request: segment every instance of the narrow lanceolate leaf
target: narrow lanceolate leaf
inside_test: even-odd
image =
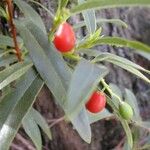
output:
[[[46,11],[44,12],[48,12],[47,13],[50,17],[54,18],[54,15],[53,14],[49,9],[39,2],[34,0],[29,0],[29,2],[33,3],[38,6],[42,8],[44,8],[42,9]]]
[[[122,95],[121,89],[115,84],[111,83],[109,85],[111,89],[113,92],[114,93],[118,96],[120,97],[121,100],[123,96]]]
[[[5,35],[0,34],[0,47],[3,48],[4,46],[8,46],[13,47],[14,45],[12,38],[8,36],[3,36]]]
[[[95,42],[95,45],[108,45],[112,46],[125,47],[131,48],[136,50],[141,51],[150,52],[150,48],[149,46],[137,41],[132,41],[119,37],[104,37]]]
[[[96,114],[95,114],[88,112],[88,115],[90,124],[91,124],[100,120],[110,118],[114,116],[112,113],[111,113],[106,109],[103,110],[103,111]]]
[[[48,125],[45,119],[44,120],[44,116],[43,118],[42,115],[37,111],[33,108],[32,108],[29,113],[30,113],[30,115],[35,119],[33,120],[37,123],[35,124],[38,124],[40,127],[48,137],[51,141],[52,137],[52,136]]]
[[[7,56],[3,56],[1,59],[0,57],[0,67],[5,66],[9,66],[11,64],[15,64],[13,63],[18,61],[16,56],[14,55],[6,55]]]
[[[108,8],[123,7],[139,6],[143,6],[147,7],[150,6],[150,1],[148,0],[131,0],[133,1],[129,0],[111,0],[113,1],[107,0],[89,0],[87,1],[82,4],[76,6],[71,9],[71,12],[72,14],[79,13],[85,10],[92,9],[104,9]]]
[[[96,24],[97,26],[96,22],[95,11],[93,10],[87,10],[89,11],[82,12],[84,19],[84,21],[90,34],[94,33],[96,30],[97,27]],[[81,4],[86,1],[84,0],[78,0],[78,3]]]
[[[42,150],[42,143],[41,134],[39,128],[34,119],[32,115],[32,114],[29,113],[31,112],[27,113],[22,122],[23,127],[28,136],[30,137],[36,147],[37,150]]]
[[[95,65],[91,63],[90,62],[85,60],[81,60],[75,69],[75,70],[73,74],[71,82],[69,87],[67,99],[66,109],[67,115],[72,116],[73,114],[73,116],[79,112],[83,106],[83,104],[87,101],[89,97],[92,93],[94,89],[95,89],[101,78],[103,78],[108,72],[107,68],[100,66]]]
[[[105,61],[107,61],[124,69],[128,71],[142,79],[149,83],[150,83],[150,81],[146,76],[142,74],[139,70],[143,71],[147,73],[150,73],[150,71],[145,69],[138,65],[124,58],[122,58],[118,56],[108,53],[102,53],[98,51],[90,50],[92,51],[88,50],[85,50],[85,53],[90,55],[91,56],[95,56],[96,58],[95,57],[94,62]],[[83,51],[84,53],[84,50]]]
[[[56,87],[58,88],[52,87],[51,91],[53,91],[54,95],[55,96],[57,100],[61,100],[61,98],[66,94],[62,92],[58,92],[60,88],[60,91],[64,91],[65,90],[61,90],[61,86],[60,87],[59,81],[61,80],[62,83],[65,89],[66,90],[67,90],[70,82],[71,77],[71,73],[64,61],[60,53],[54,48],[52,44],[50,45],[48,44],[48,40],[46,36],[47,35],[44,35],[38,27],[32,24],[28,25],[27,24],[28,29],[29,29],[36,40],[40,45],[43,49],[42,49],[48,57],[48,61],[50,61],[55,69],[59,76],[59,79],[55,78],[52,78],[51,73],[53,72],[50,72],[49,76],[53,81]],[[89,123],[85,112],[83,111],[74,118],[71,119],[72,124],[73,122],[74,127],[77,131],[79,134],[85,141],[90,142],[91,138],[91,132]],[[35,52],[38,50],[36,49],[30,50],[32,54],[30,55],[35,55]],[[43,61],[43,59],[41,59],[41,54],[36,54],[36,57],[39,57],[40,61]],[[47,69],[51,71],[52,71],[49,67],[51,66],[47,65],[46,64],[45,70]],[[64,107],[61,101],[60,104],[63,108]],[[28,38],[28,33],[25,38]],[[34,56],[35,61],[36,63],[36,59]],[[79,126],[77,122],[81,123],[79,124]],[[23,34],[22,36],[24,36]],[[42,54],[43,56],[43,53]]]
[[[142,120],[140,115],[140,111],[138,105],[137,100],[135,96],[130,90],[126,89],[125,90],[125,100],[129,103],[127,104],[131,104],[130,105],[134,111],[134,115],[133,119],[137,121],[141,121]]]
[[[87,113],[85,107],[81,108],[83,109],[78,113],[78,115],[73,118],[70,118],[71,121],[74,127],[77,131],[81,137],[85,142],[90,143],[91,141],[91,131],[90,124]]]
[[[97,19],[97,23],[101,24],[110,23],[115,25],[120,26],[127,28],[128,26],[125,22],[119,19],[106,19],[100,18],[102,19]]]
[[[10,52],[14,52],[11,50],[3,50],[5,51],[0,51],[0,58],[10,53]]]
[[[136,53],[142,56],[148,60],[150,61],[150,53],[140,51],[136,51]]]
[[[132,149],[133,145],[133,142],[132,133],[127,121],[120,118],[119,120],[120,120],[126,134],[128,143],[130,148]]]
[[[0,16],[5,18],[6,19],[7,19],[7,15],[5,10],[3,9],[5,8],[0,7]]]
[[[150,71],[147,70],[135,63],[127,59],[110,53],[103,53],[99,52],[99,56],[96,56],[95,61],[98,60],[99,61],[103,60],[102,61],[104,60],[105,61],[117,62],[115,63],[119,62],[123,64],[134,68],[150,74]],[[98,51],[97,52],[98,54]]]
[[[88,143],[90,143],[91,139],[91,134],[90,123],[88,119],[87,113],[84,107],[84,104],[85,102],[92,93],[98,83],[102,77],[104,77],[107,73],[108,72],[106,68],[102,67],[98,67],[85,60],[82,60],[78,65],[76,68],[72,78],[68,92],[68,96],[67,103],[65,109],[66,114],[73,124],[75,129],[76,129],[79,134],[83,139],[85,141]]]
[[[38,93],[43,85],[43,82],[39,76],[32,82],[32,83],[28,89],[29,90],[26,90],[22,97],[16,105],[9,115],[7,119],[3,125],[1,130],[0,131],[0,149],[3,150],[8,150],[8,149],[18,130],[21,124],[22,120],[33,104]]]
[[[95,56],[96,58],[95,57],[94,62],[106,61],[118,66],[128,71],[142,79],[149,83],[150,83],[150,81],[145,75],[140,72],[141,71],[143,71],[149,74],[150,74],[150,71],[145,69],[142,67],[124,58],[108,53],[102,53],[98,51],[92,50],[82,50],[82,52],[87,54],[91,56]]]
[[[68,0],[59,0],[59,7],[62,8],[66,7],[66,6],[68,2]]]
[[[71,75],[72,75],[70,69],[67,65],[62,56],[54,47],[52,43],[49,44],[49,42],[46,34],[43,33],[36,25],[31,22],[28,22],[26,25],[27,27],[34,36],[40,45],[43,49],[46,54],[54,67],[60,78],[66,90],[67,91],[69,83],[70,83]]]
[[[0,34],[0,48],[2,48],[6,46],[14,47],[13,39],[11,37]],[[21,44],[22,42],[22,40],[20,39],[18,39],[18,43]]]
[[[128,26],[125,22],[119,19],[96,19],[96,24],[104,25],[102,24],[106,25],[104,24],[109,23],[119,26],[121,26],[127,28]],[[79,23],[74,25],[73,28],[76,29],[83,27],[86,25],[84,21],[83,21],[79,22]]]
[[[66,90],[61,79],[59,74],[55,68],[55,67],[51,62],[51,60],[44,51],[43,49],[31,32],[24,26],[20,25],[17,25],[18,30],[19,30],[22,37],[24,41],[25,46],[26,46],[29,51],[30,55],[37,70],[45,82],[49,89],[50,89],[54,96],[61,106],[63,106],[66,99]]]
[[[148,70],[147,70],[139,65],[127,59],[114,54],[102,52],[92,49],[93,50],[89,49],[82,49],[84,50],[80,50],[80,52],[84,53],[90,56],[94,56],[95,58],[94,57],[94,62],[98,62],[105,61],[109,62],[110,60],[113,64],[113,62],[118,62],[123,64],[134,68],[147,73],[150,74],[150,71]],[[145,53],[148,54],[150,53]]]
[[[149,74],[150,74],[150,71],[145,69],[142,67],[124,58],[108,53],[99,53],[99,55],[95,54],[97,55],[94,61],[97,62],[102,61],[106,61],[118,66],[128,71],[142,79],[149,83],[150,83],[150,81],[145,75],[140,72],[141,71],[143,71]]]
[[[119,62],[110,61],[109,59],[109,62],[114,64],[128,71],[142,79],[149,83],[150,83],[150,80],[145,76],[138,70],[130,66],[128,66]]]
[[[20,62],[9,67],[5,69],[6,70],[0,72],[0,90],[9,84],[13,81],[17,79],[27,72],[33,65],[31,61],[23,61],[25,62]]]
[[[23,96],[26,91],[34,80],[36,78],[37,74],[33,69],[34,68],[30,69],[24,76],[23,75],[16,85],[16,87],[11,89],[11,91],[1,100],[0,105],[0,130],[2,126],[6,120],[11,111],[13,110],[15,106],[18,102]]]
[[[109,84],[110,88],[114,94],[116,94],[122,101],[122,96],[123,98],[121,91],[117,85],[111,83]],[[119,102],[117,97],[116,99],[116,97],[112,95],[112,99],[114,103],[115,103],[118,108],[119,106]]]
[[[123,147],[123,150],[131,150],[130,146],[129,146],[127,141],[126,141]]]
[[[41,18],[33,8],[28,4],[24,1],[22,0],[13,0],[15,4],[19,7],[19,9],[23,12],[24,16],[32,21],[45,33],[46,33],[46,29],[44,24]]]

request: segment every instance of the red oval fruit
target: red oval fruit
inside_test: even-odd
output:
[[[97,113],[101,111],[105,108],[106,102],[106,98],[104,93],[103,92],[95,91],[91,96],[89,100],[86,104],[86,109],[91,112],[93,113]]]
[[[75,34],[71,25],[66,22],[65,22],[61,24],[55,34],[54,39],[54,44],[58,51],[63,52],[69,52],[74,48],[76,41]]]

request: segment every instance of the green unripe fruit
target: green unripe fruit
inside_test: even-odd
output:
[[[124,102],[121,102],[119,105],[119,112],[123,119],[128,120],[130,120],[131,119],[133,115],[133,111],[131,107],[128,103]]]

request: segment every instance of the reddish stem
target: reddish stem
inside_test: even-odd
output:
[[[17,41],[17,35],[16,28],[13,21],[13,9],[12,0],[6,0],[8,8],[9,18],[9,24],[11,29],[12,37],[13,35],[13,40],[16,52],[16,55],[19,61],[22,61],[21,54]]]

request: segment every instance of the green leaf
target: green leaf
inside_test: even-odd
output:
[[[84,21],[90,34],[94,33],[96,31],[97,27],[96,24],[97,26],[96,22],[95,11],[93,10],[87,10],[89,11],[82,12],[83,18],[84,16]],[[81,4],[86,1],[84,0],[78,0],[78,3]]]
[[[127,121],[120,118],[118,119],[120,120],[126,134],[128,143],[130,148],[131,150],[133,146],[133,142],[132,133]]]
[[[27,72],[33,65],[30,61],[23,61],[25,62],[20,62],[9,67],[8,67],[2,71],[0,73],[0,90],[9,84],[13,81],[17,79]]]
[[[32,21],[46,34],[46,29],[44,24],[41,18],[35,10],[29,5],[24,1],[20,0],[13,0],[14,2],[24,14],[26,18],[30,19]]]
[[[7,56],[3,56],[0,60],[0,67],[4,66],[8,66],[7,67],[11,64],[15,64],[13,63],[18,61],[16,56],[14,55],[5,55]]]
[[[114,24],[118,26],[121,26],[127,28],[128,26],[125,22],[119,19],[99,19],[98,18],[97,23],[103,24],[108,23]]]
[[[7,46],[14,47],[14,43],[12,38],[11,37],[0,34],[0,48],[6,47]],[[22,40],[20,39],[18,39],[18,44],[22,44]]]
[[[30,114],[34,119],[34,120],[40,127],[45,133],[51,141],[52,137],[52,136],[48,125],[46,121],[40,113],[33,108],[32,108],[29,113],[30,113]]]
[[[36,78],[37,74],[33,69],[33,68],[29,70],[25,75],[21,77],[20,82],[19,80],[17,84],[16,82],[16,87],[10,90],[12,91],[8,93],[10,94],[8,94],[1,100],[0,105],[0,130],[2,126],[6,120],[11,111],[13,110],[15,106],[18,102],[23,96],[25,92],[29,87],[35,78]]]
[[[149,7],[150,5],[150,1],[148,0],[131,0],[133,1],[129,0],[110,0],[112,1],[108,0],[89,0],[87,1],[82,4],[76,6],[71,9],[71,13],[74,14],[79,13],[86,10],[91,9],[103,9],[110,8],[121,7],[142,6]]]
[[[26,25],[27,27],[34,36],[40,45],[43,49],[46,54],[54,67],[60,78],[64,87],[65,87],[66,91],[67,91],[69,83],[70,83],[72,73],[71,72],[69,68],[64,60],[62,56],[54,47],[52,43],[49,44],[49,42],[47,37],[48,36],[44,34],[36,25],[31,22],[28,22]]]
[[[95,61],[98,60],[99,61],[104,60],[109,62],[109,61],[118,63],[116,62],[118,62],[123,64],[134,68],[145,72],[150,74],[150,71],[147,70],[137,64],[136,64],[131,61],[127,59],[110,53],[103,53],[99,52],[99,56],[96,56]],[[97,52],[98,54],[98,51]]]
[[[118,86],[114,84],[110,83],[109,85],[113,93],[117,94],[116,95],[120,97],[121,100],[122,98],[122,93]],[[119,106],[119,102],[118,99],[114,96],[112,94],[112,98],[114,102],[118,109]]]
[[[143,71],[147,73],[150,73],[150,71],[145,69],[138,65],[124,58],[122,58],[118,56],[108,53],[102,53],[98,51],[92,50],[82,50],[81,52],[85,53],[91,56],[95,56],[96,58],[92,61],[94,62],[107,61],[124,69],[128,71],[142,79],[149,83],[150,83],[150,80],[139,71],[139,70]]]
[[[105,61],[107,61],[124,69],[132,73],[133,74],[134,74],[147,82],[150,83],[150,80],[139,71],[140,70],[150,74],[150,71],[149,71],[138,65],[124,58],[108,53],[100,53],[100,51],[98,56],[97,53],[98,53],[97,51],[95,55],[97,55],[95,59],[94,58],[94,62]]]
[[[88,112],[88,115],[90,124],[91,124],[100,120],[107,118],[109,118],[115,116],[106,109],[103,110],[103,111],[96,114],[95,114]]]
[[[131,149],[126,141],[123,147],[123,150],[131,150]]]
[[[67,98],[66,113],[71,117],[75,115],[80,111],[83,106],[83,105],[88,99],[99,82],[108,72],[107,68],[103,67],[104,66],[99,66],[92,64],[88,61],[84,60],[81,60],[78,65],[77,65],[73,74],[71,82],[69,88]]]
[[[31,2],[39,6],[45,10],[48,14],[50,16],[53,18],[54,18],[54,16],[52,12],[42,4],[41,3],[34,0],[28,0]]]
[[[118,103],[117,105],[116,102],[113,100],[115,99],[112,99],[108,96],[106,94],[107,100],[107,104],[112,108],[113,112],[115,115],[119,115]]]
[[[125,90],[125,100],[129,103],[127,104],[131,104],[130,105],[134,111],[134,119],[138,121],[141,121],[142,119],[140,115],[140,111],[138,105],[137,100],[135,96],[130,90],[126,89]]]
[[[150,61],[150,53],[140,51],[136,51],[136,53],[142,56],[148,60]]]
[[[6,18],[7,20],[7,15],[5,11],[1,6],[0,9],[0,16]]]
[[[62,8],[66,7],[66,6],[68,2],[68,0],[59,0],[59,6],[61,10]]]
[[[119,19],[96,19],[96,23],[102,25],[106,23],[110,23],[113,24],[127,28],[128,26],[125,22]],[[75,29],[77,29],[85,26],[86,25],[84,21],[82,21],[72,27]]]
[[[23,126],[24,129],[28,136],[31,138],[37,149],[38,150],[42,150],[42,143],[41,134],[39,128],[34,119],[31,113],[29,113],[31,112],[27,113],[22,122]]]
[[[78,114],[78,115],[73,118],[70,118],[71,121],[74,127],[77,131],[81,137],[85,142],[90,143],[91,141],[91,131],[90,124],[87,114],[85,107],[82,107],[82,109]]]
[[[12,110],[7,119],[3,125],[1,130],[0,131],[0,141],[1,141],[0,145],[0,149],[5,150],[7,150],[8,149],[18,130],[21,124],[22,120],[33,104],[38,93],[42,87],[43,86],[43,82],[39,76],[32,82],[32,83],[28,89],[29,90],[26,90],[22,97],[17,104],[16,104],[14,109]]]
[[[133,41],[129,40],[119,37],[102,37],[102,38],[96,41],[95,44],[96,45],[105,45],[103,44],[107,45],[121,47],[126,47],[134,49],[140,51],[150,52],[150,48],[149,46],[137,41]]]
[[[122,100],[122,93],[120,89],[116,84],[110,83],[109,85],[110,87],[113,92],[114,93],[120,97]]]
[[[77,65],[77,66],[73,75],[72,78],[68,92],[68,101],[66,106],[65,109],[66,114],[73,124],[75,128],[83,139],[85,141],[88,143],[90,143],[91,139],[91,132],[90,125],[86,111],[84,107],[84,104],[85,102],[91,94],[94,89],[102,77],[104,77],[107,73],[107,69],[103,67],[98,67],[93,64],[90,63],[90,62],[83,60]]]
[[[45,70],[49,72],[49,71],[51,72],[47,74],[48,78],[51,78],[52,82],[56,85],[51,88],[52,93],[53,93],[57,100],[61,100],[65,94],[66,92],[68,88],[68,86],[70,82],[71,76],[71,72],[68,68],[59,52],[54,48],[52,44],[50,45],[48,44],[48,40],[46,36],[36,26],[32,24],[26,26],[32,31],[32,35],[26,28],[23,32],[24,28],[25,27],[20,27],[20,30],[23,31],[22,36],[27,39],[25,39],[26,42],[29,37],[30,38],[29,41],[32,41],[32,37],[34,40],[34,43],[36,46],[37,42],[41,45],[39,52],[39,54],[34,52],[37,52],[37,49],[33,47],[33,50],[31,46],[31,50],[29,49],[31,51],[32,55],[37,55],[35,56],[39,58],[36,60],[38,63],[38,60],[43,61],[45,61],[45,59],[51,62],[52,64],[50,65],[45,64]],[[83,137],[86,133],[86,136],[88,131],[88,137],[89,137],[91,133],[89,133],[90,129],[88,121],[85,113],[84,114],[76,116],[74,120],[73,117],[71,120],[75,128],[83,139],[89,142],[89,139]],[[58,74],[59,75],[59,79],[55,78],[55,73],[54,75],[50,75],[53,74],[53,73],[51,68],[48,68],[52,65],[54,65],[53,66],[55,70]],[[60,79],[66,91],[65,92],[64,94],[63,89],[62,91],[59,82]],[[58,103],[62,106],[60,107],[64,107],[64,106],[61,101]],[[40,58],[43,54],[45,58],[44,59]],[[80,121],[80,125],[77,124],[77,121]],[[87,130],[85,131],[82,130],[83,128]],[[81,124],[81,120],[85,120],[82,122]],[[86,123],[87,127],[85,127],[85,125]],[[39,49],[39,45],[38,44],[38,49]],[[44,48],[41,50],[41,47]],[[33,59],[36,59],[34,56]],[[24,35],[24,31],[26,34]],[[45,57],[45,55],[47,56],[49,57]],[[60,89],[61,92],[60,93],[59,90]],[[43,68],[43,67],[44,66],[40,67]],[[34,39],[33,36],[34,34]],[[36,38],[36,43],[35,41]],[[28,41],[27,43],[29,44]],[[27,30],[27,32],[25,31]],[[30,34],[28,34],[29,32]],[[56,86],[58,87],[55,87]]]
[[[147,73],[150,73],[150,71],[145,69],[138,65],[124,58],[117,56],[113,54],[107,53],[102,53],[98,51],[93,50],[89,50],[88,49],[80,51],[91,56],[95,56],[96,58],[92,61],[95,62],[106,61],[118,66],[128,71],[142,79],[149,83],[150,83],[150,81],[146,76],[142,74],[139,70],[143,71]]]
[[[150,83],[150,80],[139,71],[136,69],[130,66],[128,66],[124,64],[119,62],[115,62],[111,60],[112,61],[109,60],[110,63],[114,63],[113,64],[118,66],[128,71],[142,79],[149,83]]]
[[[10,52],[14,52],[11,50],[3,50],[5,51],[0,51],[0,58],[10,53]]]
[[[54,96],[61,106],[63,106],[66,99],[66,90],[64,86],[60,77],[60,75],[55,68],[55,67],[52,63],[50,58],[48,56],[44,51],[43,49],[31,32],[24,26],[23,26],[20,24],[18,24],[17,27],[20,32],[21,35],[24,41],[25,46],[26,46],[29,51],[29,53],[37,70]],[[56,59],[55,62],[56,64]]]

